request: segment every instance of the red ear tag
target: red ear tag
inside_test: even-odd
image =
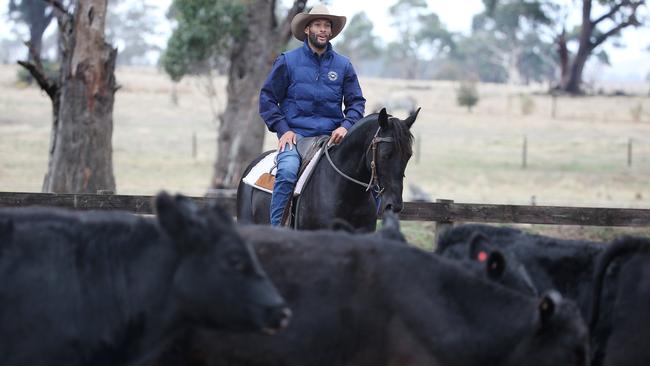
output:
[[[480,251],[477,256],[478,261],[483,262],[485,262],[487,260],[488,256],[488,254],[484,251]]]

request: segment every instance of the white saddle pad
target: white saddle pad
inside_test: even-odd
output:
[[[261,175],[269,172],[274,176],[276,172],[275,161],[278,152],[272,152],[255,165],[243,179],[244,183],[257,189],[270,193],[273,192],[263,187],[261,187],[255,184]],[[323,153],[323,149],[321,148],[316,153],[305,169],[303,173],[299,178],[294,189],[294,196],[300,195],[313,170]]]
[[[255,165],[243,179],[243,182],[253,187],[264,191],[272,194],[272,191],[262,187],[255,185],[256,182],[262,174],[270,172],[273,175],[275,175],[276,168],[274,168],[275,163],[275,159],[277,155],[277,151],[271,153],[265,157]]]

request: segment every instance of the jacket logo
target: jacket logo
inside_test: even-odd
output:
[[[337,72],[333,71],[330,71],[328,74],[328,79],[331,81],[336,81],[338,79],[338,75]]]

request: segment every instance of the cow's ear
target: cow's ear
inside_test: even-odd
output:
[[[180,239],[184,237],[193,224],[193,215],[192,204],[190,200],[180,195],[173,197],[163,191],[158,194],[155,198],[155,211],[159,222],[162,229],[175,239]]]
[[[404,121],[404,122],[408,127],[410,129],[414,123],[421,109],[421,107],[419,107],[419,108],[410,114]]]
[[[501,252],[495,250],[490,253],[486,261],[486,270],[488,277],[494,280],[500,279],[503,275],[507,266],[505,258]]]
[[[381,129],[387,129],[389,126],[388,115],[386,111],[386,108],[382,108],[380,112],[379,113],[378,119],[379,125]]]
[[[539,303],[538,307],[541,324],[543,325],[547,324],[554,315],[559,305],[562,301],[562,297],[559,292],[552,290],[545,293],[542,297]]]
[[[210,225],[221,230],[225,230],[234,229],[234,221],[232,217],[228,211],[218,204],[213,202],[207,207],[211,215],[209,220],[211,221]]]
[[[489,253],[493,250],[489,244],[489,240],[486,236],[481,233],[476,232],[472,234],[469,240],[469,252],[468,254],[470,259],[475,261],[484,262],[488,259]]]

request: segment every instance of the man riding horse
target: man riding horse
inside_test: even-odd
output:
[[[270,131],[276,132],[279,138],[277,161],[277,169],[270,207],[270,222],[272,226],[279,226],[285,209],[296,182],[301,159],[296,147],[297,141],[303,138],[325,135],[331,136],[329,142],[333,144],[339,144],[352,126],[364,116],[365,102],[356,73],[350,61],[333,50],[330,41],[341,32],[346,22],[346,17],[331,15],[325,5],[317,5],[308,13],[297,14],[292,20],[291,31],[295,38],[303,42],[302,46],[282,54],[276,60],[261,90],[259,110],[262,118]],[[345,104],[345,110],[341,109],[341,104]]]

